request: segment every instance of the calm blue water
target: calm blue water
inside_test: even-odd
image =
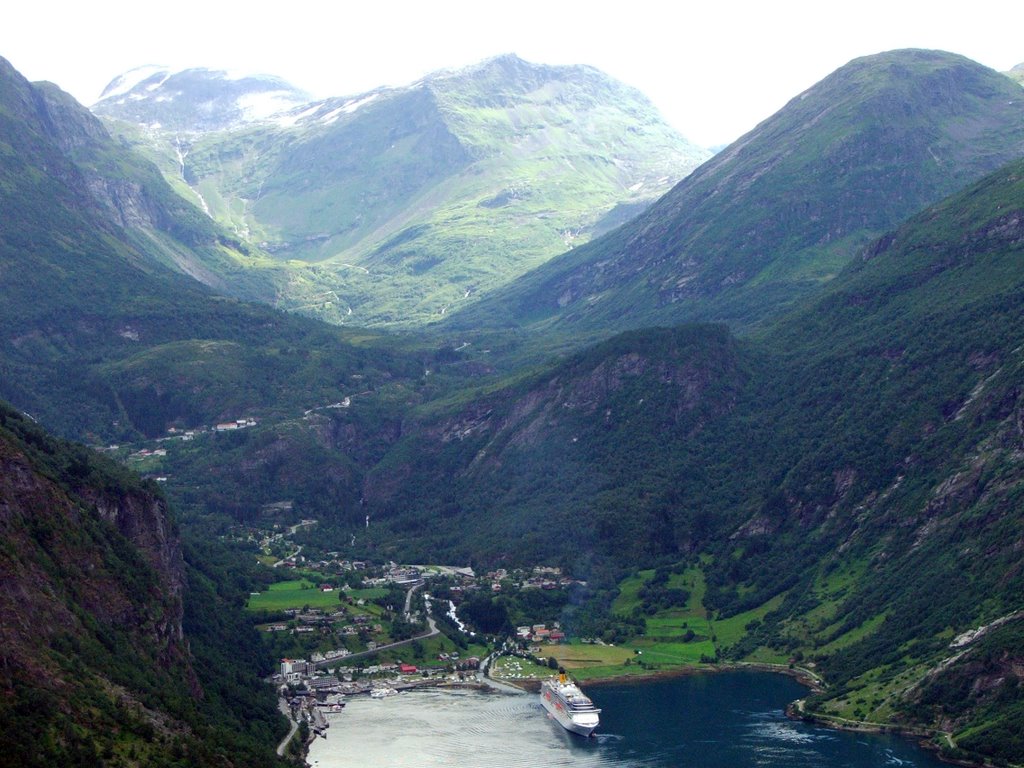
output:
[[[939,768],[944,763],[909,741],[891,736],[837,732],[786,719],[784,706],[807,691],[788,677],[762,673],[733,673],[695,676],[638,684],[588,687],[587,692],[603,710],[597,738],[583,739],[568,733],[547,717],[535,695],[501,695],[470,692],[416,691],[381,700],[353,699],[342,714],[331,717],[328,738],[315,740],[308,759],[314,768],[459,766],[463,768],[569,767],[732,768],[759,766],[770,768]]]
[[[907,740],[892,736],[849,733],[815,727],[785,718],[784,709],[787,703],[806,695],[807,690],[788,677],[769,674],[733,673],[701,675],[634,686],[594,687],[591,692],[602,707],[602,731],[612,736],[599,745],[622,764],[664,767],[691,766],[732,768],[740,766],[860,768],[891,766],[934,768],[944,765],[936,757]]]

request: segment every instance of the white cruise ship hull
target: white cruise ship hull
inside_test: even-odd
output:
[[[570,708],[549,683],[544,683],[541,689],[540,697],[542,705],[552,718],[567,730],[588,738],[598,726],[599,722],[598,710],[594,709],[586,712],[572,712]]]

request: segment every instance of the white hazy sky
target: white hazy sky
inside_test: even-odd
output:
[[[792,97],[853,58],[896,48],[934,48],[957,52],[1002,72],[1024,60],[1024,7],[1013,0],[975,0],[971,2],[871,0],[835,4],[800,0],[688,2],[633,0],[616,2],[564,0],[373,2],[291,0],[277,3],[229,0],[185,0],[156,4],[116,0],[70,3],[36,0],[5,9],[0,36],[0,54],[31,80],[52,80],[87,105],[95,101],[103,87],[117,74],[147,63],[179,68],[199,66],[278,75],[319,97],[354,94],[381,85],[401,85],[437,69],[463,66],[497,54],[513,52],[530,61],[552,64],[590,64],[643,91],[682,134],[704,146],[728,143],[780,108]]]

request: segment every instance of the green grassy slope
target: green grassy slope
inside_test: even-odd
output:
[[[275,285],[277,305],[343,324],[417,325],[435,319],[572,246],[587,241],[614,209],[638,211],[708,156],[672,131],[642,95],[588,67],[551,67],[529,64],[514,56],[500,56],[464,70],[436,73],[412,86],[323,101],[295,109],[283,121],[248,125],[236,130],[165,134],[120,127],[125,137],[151,154],[181,191],[202,196],[213,216],[239,237],[274,254],[277,264],[254,264],[263,279]]]
[[[855,60],[793,99],[788,105],[701,167],[635,221],[592,243],[554,259],[450,321],[457,328],[518,325],[544,332],[588,332],[694,320],[718,320],[745,327],[778,314],[797,298],[819,289],[874,238],[910,215],[1024,153],[1024,105],[1017,85],[999,74],[954,54],[906,49]]]
[[[118,230],[146,259],[187,275],[222,292],[231,292],[235,297],[268,299],[273,295],[271,279],[253,267],[270,263],[265,256],[219,226],[197,207],[203,202],[193,196],[185,200],[170,187],[156,166],[112,137],[100,121],[71,97],[52,84],[42,83],[30,87],[41,132],[55,143],[80,176],[84,189],[94,200],[99,214]],[[7,66],[5,76],[18,77]]]

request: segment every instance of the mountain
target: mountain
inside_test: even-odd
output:
[[[1024,489],[1024,361],[1019,340],[1024,332],[1024,162],[1018,161],[914,217],[869,246],[821,291],[754,335],[738,340],[721,324],[631,331],[504,384],[427,403],[406,413],[396,443],[364,480],[365,511],[374,521],[373,545],[383,557],[405,552],[489,563],[555,562],[605,589],[638,564],[677,565],[700,575],[702,609],[716,621],[730,620],[737,630],[715,641],[718,655],[736,660],[811,663],[828,685],[806,704],[815,717],[881,722],[951,734],[943,747],[954,757],[984,756],[1018,762],[1024,753],[1013,725],[1022,708],[1020,676],[1024,566],[1020,496]]]
[[[254,291],[252,284],[256,276],[242,275],[242,266],[253,263],[256,257],[245,244],[219,227],[193,205],[177,195],[163,179],[156,167],[112,138],[99,120],[56,86],[46,83],[30,86],[3,60],[0,75],[7,81],[6,102],[19,105],[7,127],[7,134],[24,126],[53,144],[65,162],[73,165],[79,192],[90,199],[93,209],[88,214],[112,226],[146,259],[164,265],[223,291],[230,284],[238,295],[245,295]],[[23,162],[38,155],[33,149]],[[69,172],[61,176],[66,181],[72,180]]]
[[[564,558],[572,551],[586,559],[643,562],[678,547],[661,498],[646,487],[655,474],[661,492],[677,457],[698,447],[734,407],[747,375],[734,340],[723,327],[697,326],[626,333],[514,383],[476,397],[463,392],[451,403],[435,402],[405,415],[396,444],[365,477],[362,494],[368,511],[406,547],[425,553],[454,549],[450,558],[492,561]],[[688,526],[676,519],[678,535]],[[464,532],[457,538],[449,535],[453,527]]]
[[[251,627],[233,637],[239,649],[234,661],[222,665],[218,673],[246,679],[253,692],[233,701],[221,695],[227,688],[218,682],[204,688],[213,670],[199,670],[185,631],[196,578],[185,564],[176,526],[159,491],[82,447],[56,441],[24,417],[0,403],[0,570],[4,585],[0,599],[3,641],[0,671],[0,738],[5,766],[89,766],[128,763],[152,765],[223,765],[221,749],[250,765],[273,766],[272,738],[283,729],[271,692],[259,696],[257,669],[246,669],[244,644],[253,642]],[[214,595],[205,595],[210,608],[229,614],[239,611]],[[240,728],[230,719],[242,716],[251,724]]]
[[[804,703],[806,716],[898,725],[928,735],[952,757],[1021,763],[1022,666],[1024,385],[1020,340],[1024,333],[1024,162],[1018,159],[925,208],[920,201],[944,185],[964,184],[1020,140],[1015,85],[957,56],[913,51],[860,59],[814,88],[684,182],[639,219],[561,259],[587,262],[609,243],[628,244],[653,276],[683,242],[708,245],[708,261],[693,256],[693,286],[709,315],[741,324],[742,336],[721,322],[613,331],[643,319],[654,285],[624,274],[625,294],[612,291],[593,313],[563,320],[537,308],[532,331],[546,343],[557,333],[609,336],[589,349],[495,373],[484,350],[336,328],[215,295],[153,257],[92,189],[88,164],[68,150],[71,120],[54,121],[44,91],[10,74],[0,78],[0,291],[0,393],[66,433],[133,439],[165,435],[166,429],[255,415],[256,426],[167,443],[168,491],[204,535],[226,518],[248,521],[268,503],[290,497],[321,520],[304,545],[383,559],[534,565],[542,558],[587,581],[588,604],[567,611],[566,626],[590,637],[624,625],[668,633],[670,621],[705,621],[710,658],[810,666],[826,683]],[[182,619],[198,683],[209,701],[227,702],[227,729],[261,745],[274,741],[273,719],[246,720],[243,694],[261,659],[246,643],[245,673],[202,677],[226,663],[247,626],[226,610],[251,583],[252,553],[220,563],[211,536],[186,548]],[[81,528],[87,552],[125,551],[77,478],[96,478],[100,488],[121,488],[115,471],[79,449],[45,448],[53,460],[31,458],[49,439],[13,413],[3,423],[15,436],[6,480],[28,473],[19,451],[70,489],[72,526],[43,514],[15,514],[14,546],[0,555],[46,562],[38,547]],[[689,579],[685,603],[653,614],[615,608],[626,578],[654,586],[646,567]],[[97,684],[68,706],[66,716],[94,716],[103,677],[125,687],[129,675],[101,634],[103,648],[82,678]],[[143,686],[177,723],[198,724],[181,686],[155,670]],[[175,628],[156,586],[125,607],[116,593],[102,604]],[[742,256],[762,270],[730,294],[714,290]],[[74,548],[50,589],[55,594],[89,575]],[[707,235],[685,211],[711,208],[694,190],[716,197],[733,219],[705,218]],[[118,630],[140,655],[154,644],[133,620]],[[21,723],[40,706],[31,692],[2,721]],[[805,204],[811,226],[789,230],[784,213]],[[815,247],[824,238],[838,247],[827,276]],[[87,761],[110,740],[91,736],[81,757]],[[25,729],[68,730],[49,715]],[[624,256],[610,253],[600,268],[613,276]],[[88,594],[71,593],[63,604],[93,606]],[[133,566],[118,575],[153,585]],[[415,152],[405,159],[429,164],[438,156]],[[940,174],[934,157],[957,157]],[[42,664],[27,649],[18,664]]]
[[[1017,162],[917,216],[867,250],[823,295],[780,323],[771,340],[777,366],[792,367],[791,384],[774,394],[765,388],[764,429],[789,435],[789,458],[779,469],[775,499],[747,524],[793,546],[750,561],[750,573],[770,574],[820,545],[826,553],[814,581],[799,583],[766,619],[760,639],[773,634],[783,646],[809,641],[830,684],[819,705],[824,712],[862,713],[861,719],[891,719],[948,731],[960,750],[1019,763],[1023,747],[1013,724],[1021,711],[1019,660],[1024,657],[1016,614],[1021,608],[1021,472],[1023,371],[1020,354],[1024,196],[1024,163]],[[990,675],[1007,664],[1005,677]]]
[[[1006,74],[1012,79],[1020,83],[1024,84],[1024,62],[1011,68]]]
[[[272,253],[277,264],[258,264],[274,287],[262,296],[277,305],[339,323],[414,325],[436,318],[573,246],[632,217],[709,155],[678,136],[640,93],[589,67],[538,66],[508,54],[462,70],[433,73],[413,85],[306,103],[261,120],[245,118],[240,103],[278,93],[275,82],[235,80],[206,70],[130,79],[93,107],[115,130],[154,159],[174,186],[249,244]]]
[[[188,133],[224,130],[267,117],[310,101],[309,95],[279,78],[263,75],[239,75],[220,70],[193,68],[176,72],[157,65],[137,68],[117,77],[107,85],[93,109],[98,114],[141,125],[153,130]]]
[[[170,425],[195,426],[285,409],[292,412],[339,400],[348,385],[367,389],[385,381],[420,376],[422,360],[377,347],[379,335],[351,334],[268,308],[218,296],[181,271],[192,265],[212,263],[211,252],[228,254],[236,244],[206,217],[169,190],[154,167],[110,139],[98,121],[51,84],[31,85],[5,62],[0,62],[0,198],[5,212],[0,224],[0,395],[61,434],[99,441],[160,434]],[[181,257],[174,265],[167,262],[173,252]]]
[[[1024,154],[1024,103],[1018,86],[1000,74],[957,55],[936,51],[902,50],[856,59],[790,101],[784,108],[703,165],[638,218],[614,232],[552,260],[450,320],[456,328],[527,326],[564,334],[581,334],[690,320],[717,320],[744,327],[779,314],[797,298],[813,292],[831,279],[874,238],[922,208]]]

